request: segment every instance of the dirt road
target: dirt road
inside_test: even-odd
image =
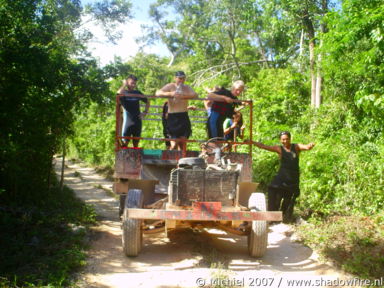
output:
[[[317,256],[311,249],[293,241],[291,226],[280,224],[270,227],[268,249],[265,256],[261,259],[255,259],[248,256],[247,251],[247,237],[234,236],[218,230],[200,231],[184,230],[171,233],[170,238],[165,238],[163,233],[144,236],[144,246],[140,255],[134,258],[125,257],[122,250],[120,222],[118,218],[118,202],[111,193],[112,183],[96,173],[92,168],[84,168],[77,164],[67,162],[65,172],[65,184],[74,190],[77,196],[89,204],[93,205],[98,215],[99,225],[93,228],[91,233],[92,243],[88,256],[88,264],[79,276],[79,287],[156,287],[160,288],[171,287],[327,287],[346,280],[346,276],[336,270],[329,265],[320,263]],[[57,173],[60,174],[61,160],[57,159],[56,165]]]

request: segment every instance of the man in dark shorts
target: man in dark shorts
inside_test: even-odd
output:
[[[156,92],[156,96],[165,96],[170,98],[168,101],[168,107],[167,130],[169,134],[170,138],[175,139],[175,141],[171,141],[171,150],[183,150],[186,143],[182,141],[178,141],[178,139],[188,139],[192,133],[191,127],[191,123],[187,112],[188,108],[188,99],[196,98],[197,96],[196,92],[189,86],[184,84],[186,77],[185,73],[182,71],[178,71],[175,75],[175,82],[167,84],[162,88]]]
[[[122,85],[117,92],[119,94],[123,94],[127,96],[120,96],[120,102],[123,107],[123,111],[124,115],[123,119],[122,136],[125,137],[140,137],[142,129],[142,120],[148,112],[149,107],[150,103],[147,98],[136,97],[133,95],[143,95],[140,91],[135,89],[136,87],[137,78],[133,75],[129,75],[127,79],[123,80],[123,84]],[[146,103],[145,111],[142,114],[140,111],[140,100]],[[122,146],[126,147],[130,140],[127,139],[122,139]],[[133,146],[137,148],[140,140],[135,139],[137,140],[133,140]]]

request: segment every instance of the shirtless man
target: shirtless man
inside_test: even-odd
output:
[[[175,141],[171,141],[171,149],[176,150],[182,150],[185,148],[186,142],[180,141],[177,139],[188,139],[192,132],[191,127],[191,123],[187,112],[188,108],[188,99],[192,99],[197,97],[197,93],[189,86],[184,84],[186,77],[185,73],[183,71],[179,71],[175,73],[174,83],[169,83],[159,90],[156,91],[156,96],[165,96],[170,98],[168,102],[168,108],[167,129],[169,133],[171,139],[175,139]]]

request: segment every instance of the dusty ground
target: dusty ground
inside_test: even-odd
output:
[[[235,236],[216,230],[197,232],[190,230],[182,230],[171,234],[169,238],[165,238],[163,233],[152,235],[145,235],[143,249],[140,255],[134,258],[125,257],[122,250],[120,222],[118,218],[118,201],[112,196],[112,183],[96,173],[92,168],[87,168],[67,161],[65,172],[65,184],[74,190],[77,196],[89,204],[93,205],[98,215],[99,225],[93,228],[91,235],[92,243],[88,255],[88,264],[79,276],[79,287],[86,287],[204,287],[219,287],[214,285],[221,279],[226,279],[230,282],[222,282],[220,287],[324,287],[344,284],[346,276],[333,268],[329,265],[319,262],[318,257],[311,249],[293,241],[291,226],[280,224],[270,227],[268,250],[262,259],[255,259],[248,256],[247,251],[247,237]],[[56,168],[58,174],[61,167],[61,160],[57,159]],[[311,282],[291,282],[289,281],[313,281]],[[350,287],[353,285],[343,285],[343,287]]]

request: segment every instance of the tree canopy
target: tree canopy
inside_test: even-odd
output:
[[[102,2],[84,9],[77,0],[13,1],[0,0],[0,8],[0,64],[0,116],[2,128],[0,134],[0,175],[1,188],[6,197],[14,199],[28,197],[32,198],[48,184],[53,154],[57,151],[59,143],[71,130],[71,124],[74,119],[74,109],[87,106],[90,100],[101,102],[110,93],[108,84],[105,80],[108,76],[86,52],[85,42],[87,33],[76,33],[81,25],[81,16],[88,13],[106,25],[129,18],[129,2],[123,1]]]

